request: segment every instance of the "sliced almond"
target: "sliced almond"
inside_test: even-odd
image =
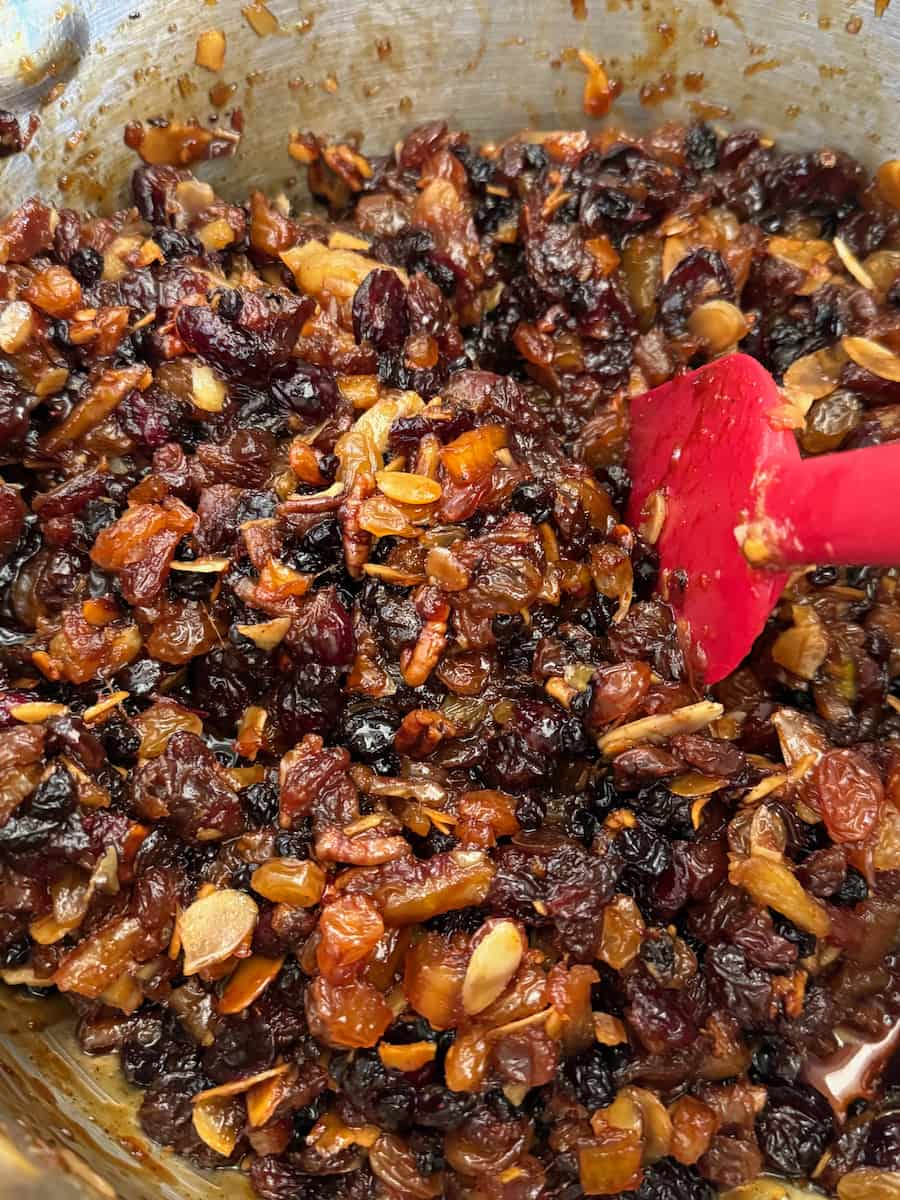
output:
[[[35,327],[34,312],[29,303],[23,300],[16,300],[8,304],[0,313],[0,350],[8,354],[15,354],[29,342]]]
[[[65,704],[34,701],[21,703],[10,708],[9,712],[14,719],[27,724],[38,724],[57,716],[61,716],[68,711]]]
[[[86,709],[82,715],[86,723],[98,722],[129,697],[130,693],[124,690],[115,692]]]
[[[282,1063],[254,1075],[243,1077],[209,1089],[204,1090],[194,1095],[193,1100],[194,1105],[213,1099],[220,1099],[233,1097],[247,1092],[253,1087],[265,1081],[285,1074],[289,1068],[289,1064]]]
[[[463,982],[462,997],[464,1011],[469,1015],[477,1014],[494,1002],[504,990],[519,968],[526,946],[525,941],[518,926],[511,920],[501,919],[492,925],[478,943],[470,959]]]
[[[278,975],[284,962],[284,957],[276,958],[269,958],[259,955],[253,955],[240,963],[229,979],[218,1003],[219,1012],[226,1015],[241,1012],[256,1000]]]
[[[900,356],[885,346],[871,339],[859,337],[845,336],[842,340],[842,345],[853,362],[880,378],[895,382],[900,382]]]
[[[647,498],[642,506],[640,516],[641,520],[638,530],[642,537],[651,545],[657,542],[664,526],[667,514],[667,506],[665,496],[661,490],[655,489]]]
[[[695,732],[721,717],[725,711],[723,705],[710,701],[702,701],[679,708],[668,714],[660,714],[647,717],[628,723],[610,731],[598,739],[598,747],[606,757],[614,757],[624,751],[644,742],[660,742],[677,734]]]
[[[742,311],[735,305],[728,301],[720,299],[713,299],[698,306],[691,314],[688,320],[688,327],[691,333],[702,340],[712,354],[720,354],[736,345],[748,332],[748,322]]]
[[[793,362],[784,375],[783,390],[789,401],[806,413],[814,401],[829,395],[837,389],[841,372],[848,359],[847,351],[839,344],[801,357]]]
[[[244,1106],[237,1099],[226,1097],[214,1097],[195,1103],[192,1115],[194,1129],[205,1144],[218,1154],[226,1158],[230,1157],[235,1150],[245,1122]]]
[[[691,798],[707,796],[727,786],[728,781],[724,779],[708,776],[698,772],[688,772],[675,778],[667,786],[670,791],[683,798]]]
[[[232,889],[220,889],[192,903],[179,917],[177,925],[184,956],[183,974],[187,976],[227,959],[247,943],[255,928],[258,912],[257,905],[248,894]]]
[[[239,624],[235,627],[241,635],[251,640],[260,650],[269,651],[275,648],[284,638],[291,626],[291,617],[278,617],[266,622],[255,624]]]
[[[286,1072],[258,1082],[246,1092],[246,1108],[249,1125],[253,1128],[257,1128],[267,1123],[273,1116],[279,1105],[297,1078],[298,1068],[293,1066]]]
[[[875,282],[844,241],[838,237],[834,237],[833,243],[838,256],[848,273],[862,286],[870,290],[876,290]]]
[[[659,1098],[652,1092],[643,1088],[627,1085],[619,1094],[628,1098],[638,1108],[642,1121],[642,1140],[643,1144],[642,1161],[646,1164],[655,1162],[669,1154],[673,1135],[673,1126],[669,1114]]]
[[[222,557],[201,557],[194,560],[186,561],[173,561],[170,568],[176,571],[200,573],[221,573],[227,570],[231,559]]]
[[[192,367],[191,374],[192,388],[191,397],[194,404],[197,408],[205,412],[218,413],[223,410],[227,396],[227,388],[207,364],[195,363]],[[233,232],[228,225],[229,238],[233,241]]]
[[[418,1070],[435,1059],[437,1047],[435,1042],[422,1041],[408,1044],[394,1044],[382,1042],[378,1047],[379,1056],[386,1067],[401,1071],[410,1072]]]
[[[298,287],[305,293],[324,299],[330,296],[340,299],[351,300],[357,288],[373,270],[392,269],[405,283],[409,280],[405,272],[353,250],[331,249],[315,238],[280,254],[280,258],[292,273]]]
[[[394,470],[377,471],[375,477],[379,490],[390,499],[396,502],[415,505],[432,503],[440,499],[442,494],[442,487],[436,480],[420,475]]]
[[[197,40],[195,55],[195,64],[213,72],[219,72],[224,65],[226,50],[226,36],[221,30],[209,30],[200,33]]]

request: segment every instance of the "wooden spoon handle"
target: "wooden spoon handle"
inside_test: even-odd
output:
[[[765,493],[765,507],[768,520],[758,528],[769,551],[767,563],[774,566],[810,564],[900,566],[900,441],[858,450],[825,455],[807,459],[772,481]],[[745,544],[745,551],[752,560],[752,545]]]

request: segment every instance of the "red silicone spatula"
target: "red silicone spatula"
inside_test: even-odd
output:
[[[632,400],[629,466],[633,484],[627,519],[636,528],[653,513],[665,515],[657,543],[660,559],[660,590],[687,625],[699,666],[709,684],[720,680],[740,663],[763,628],[790,574],[788,569],[800,565],[900,565],[900,442],[801,460],[794,433],[784,426],[784,399],[768,372],[751,357],[734,353]]]

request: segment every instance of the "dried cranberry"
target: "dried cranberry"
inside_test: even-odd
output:
[[[397,273],[391,270],[381,269],[371,271],[357,288],[353,298],[352,311],[354,335],[358,344],[367,340],[378,352],[397,351],[402,345],[410,329],[405,302],[405,289]]]

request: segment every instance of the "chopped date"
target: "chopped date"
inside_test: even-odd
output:
[[[672,121],[649,134],[534,130],[480,148],[442,120],[422,125],[380,158],[304,131],[289,149],[340,218],[292,211],[284,194],[226,204],[187,164],[235,148],[237,135],[162,120],[131,124],[133,207],[100,217],[30,198],[0,220],[0,975],[70,997],[85,1053],[118,1053],[146,1135],[203,1168],[240,1166],[259,1200],[576,1200],[583,1195],[702,1200],[776,1176],[847,1198],[891,1186],[900,1153],[895,1026],[900,1019],[900,687],[900,590],[889,568],[826,566],[796,574],[747,660],[709,695],[670,607],[653,545],[621,521],[628,502],[628,396],[707,361],[715,346],[695,336],[697,307],[713,301],[739,311],[742,347],[775,374],[807,419],[798,441],[805,456],[894,440],[900,427],[898,280],[900,159],[870,173],[841,151],[784,152],[759,132]],[[784,671],[784,631],[805,616],[827,651],[808,678]],[[38,123],[0,110],[0,158],[23,150]],[[671,714],[717,700],[723,713],[713,726],[670,736]],[[614,103],[616,85],[584,50],[590,95]],[[222,51],[212,30],[197,57]]]

